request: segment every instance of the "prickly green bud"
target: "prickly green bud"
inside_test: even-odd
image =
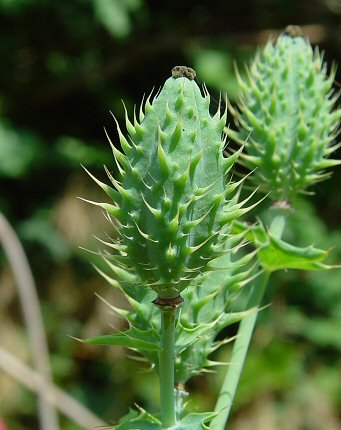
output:
[[[224,159],[222,135],[226,114],[221,117],[219,111],[212,117],[209,112],[210,99],[206,90],[203,96],[194,80],[193,70],[185,67],[173,68],[173,76],[166,81],[162,90],[151,104],[149,97],[140,113],[140,123],[135,117],[132,124],[126,115],[128,139],[118,130],[123,153],[112,147],[121,176],[121,183],[109,176],[115,189],[97,181],[114,201],[113,205],[96,203],[104,208],[119,221],[118,232],[122,240],[114,246],[120,253],[115,259],[121,267],[138,275],[140,284],[150,286],[158,295],[160,299],[174,299],[197,277],[208,269],[210,262],[221,254],[221,248],[226,240],[231,221],[246,211],[234,196],[237,184],[226,184],[226,176],[239,154]]]
[[[327,77],[327,67],[318,49],[313,50],[309,42],[302,38],[299,27],[289,26],[276,42],[270,40],[265,47],[256,57],[245,80],[238,76],[241,92],[239,111],[231,109],[239,129],[238,133],[231,130],[227,132],[230,137],[240,142],[246,141],[247,154],[244,162],[251,168],[258,167],[253,179],[262,184],[264,191],[270,191],[271,198],[276,201],[289,201],[298,193],[303,191],[314,182],[324,179],[327,175],[323,171],[328,167],[340,164],[339,160],[327,159],[336,147],[331,145],[336,135],[341,113],[341,109],[333,109],[338,96],[333,93],[332,86],[335,73],[334,69]]]
[[[206,273],[198,283],[190,286],[182,293],[183,302],[176,327],[175,360],[175,382],[184,384],[193,376],[201,373],[214,366],[221,364],[210,360],[210,354],[232,339],[217,341],[216,337],[224,328],[235,323],[243,318],[247,313],[255,311],[236,312],[234,308],[235,301],[239,296],[242,288],[247,285],[255,274],[254,253],[243,256],[235,255],[231,256],[231,249],[239,248],[240,242],[246,235],[238,234],[229,239],[226,248],[229,252],[216,259],[210,273]],[[154,370],[159,371],[159,356],[161,325],[159,309],[151,303],[154,293],[150,288],[143,286],[136,288],[137,276],[118,271],[108,258],[105,258],[108,268],[105,273],[98,269],[100,274],[106,278],[115,288],[120,288],[132,308],[128,311],[109,305],[114,312],[128,321],[129,329],[125,331],[97,337],[88,340],[89,343],[107,345],[123,345],[136,351],[136,349],[147,358]]]

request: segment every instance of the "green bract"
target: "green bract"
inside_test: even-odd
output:
[[[220,116],[220,106],[213,118],[209,112],[210,97],[205,89],[203,96],[190,73],[177,73],[167,80],[158,96],[150,103],[150,96],[140,111],[140,123],[135,117],[132,125],[126,115],[126,124],[129,136],[125,138],[118,127],[122,153],[111,143],[121,177],[118,182],[109,175],[115,189],[95,180],[113,200],[114,204],[97,203],[118,221],[119,242],[110,245],[117,250],[117,255],[110,257],[123,273],[132,271],[138,278],[135,285],[146,285],[152,288],[161,299],[172,299],[178,296],[192,280],[209,269],[211,261],[227,251],[222,247],[228,238],[231,221],[247,210],[242,208],[244,202],[238,204],[236,194],[239,183],[226,183],[226,177],[239,153],[227,158],[223,156],[224,141],[221,137],[227,115]]]
[[[218,258],[215,263],[216,269],[212,272],[202,277],[200,282],[187,288],[182,295],[184,300],[179,313],[179,319],[176,326],[175,361],[175,383],[185,384],[192,376],[196,375],[217,364],[208,358],[211,353],[230,340],[216,341],[216,337],[224,328],[235,323],[244,317],[249,311],[237,313],[234,309],[234,303],[241,290],[250,280],[254,276],[253,269],[254,264],[253,253],[243,256],[233,256],[229,253]],[[159,309],[151,303],[154,292],[145,286],[135,287],[136,279],[133,275],[122,278],[122,273],[118,273],[117,269],[108,258],[104,258],[107,264],[107,274],[98,269],[101,275],[105,277],[111,285],[121,290],[131,306],[131,310],[124,310],[108,304],[111,309],[129,322],[129,330],[95,337],[86,341],[92,344],[107,345],[122,345],[134,350],[138,349],[148,360],[156,371],[159,372],[159,360],[161,325]],[[238,233],[233,241],[237,242],[240,236]],[[234,243],[229,243],[230,247],[234,247]]]
[[[295,194],[302,192],[311,184],[326,177],[323,169],[341,163],[328,158],[335,148],[331,144],[336,134],[341,113],[341,109],[332,110],[338,95],[333,95],[332,87],[335,74],[333,70],[327,77],[327,67],[318,49],[314,51],[309,42],[304,39],[295,27],[291,26],[275,41],[270,40],[253,62],[245,80],[238,76],[241,93],[238,112],[231,107],[231,111],[235,118],[239,131],[228,130],[227,135],[241,143],[245,141],[248,154],[244,155],[246,165],[251,168],[258,167],[254,178],[275,201],[291,201]]]

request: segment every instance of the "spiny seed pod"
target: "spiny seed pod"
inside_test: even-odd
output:
[[[270,40],[253,62],[245,80],[238,76],[241,93],[238,111],[230,107],[239,131],[228,130],[226,134],[240,143],[246,142],[247,153],[244,157],[247,167],[257,169],[253,179],[261,183],[265,192],[269,192],[272,199],[276,201],[291,201],[296,194],[302,192],[313,183],[323,179],[327,176],[323,171],[328,167],[340,164],[339,160],[327,159],[336,147],[331,145],[336,136],[339,120],[341,116],[341,109],[333,109],[338,96],[333,91],[332,87],[335,74],[335,69],[327,77],[327,67],[318,49],[313,50],[309,42],[303,38],[299,26],[289,26],[284,33],[279,36],[276,42]]]
[[[175,361],[175,381],[179,384],[184,384],[193,376],[206,371],[213,366],[221,364],[209,359],[210,354],[232,339],[216,340],[218,334],[225,328],[239,321],[247,314],[256,310],[241,312],[234,311],[235,300],[239,297],[241,290],[256,274],[254,262],[255,253],[241,255],[237,252],[244,234],[232,236],[226,246],[229,250],[234,249],[233,255],[229,253],[218,258],[215,262],[215,270],[205,274],[199,282],[183,291],[182,295],[184,299],[176,326]],[[115,288],[119,288],[130,304],[131,310],[122,309],[107,303],[114,313],[119,315],[128,321],[129,327],[126,331],[88,339],[89,343],[107,345],[123,345],[134,350],[138,350],[149,362],[155,371],[159,372],[159,356],[161,325],[159,310],[152,303],[154,292],[146,286],[135,287],[137,277],[133,274],[124,274],[112,263],[108,257],[104,257],[107,267],[104,272],[97,267],[98,272]]]
[[[195,73],[192,69],[182,66],[174,69],[172,77],[167,80],[158,96],[151,103],[149,97],[140,112],[140,122],[135,118],[132,124],[126,114],[126,126],[130,136],[124,137],[118,125],[122,153],[110,142],[121,176],[120,182],[109,176],[115,189],[93,178],[113,200],[114,204],[95,203],[105,209],[109,215],[115,217],[119,224],[118,231],[121,240],[112,245],[119,253],[112,258],[122,270],[134,272],[139,278],[138,284],[150,286],[158,295],[159,299],[173,300],[189,285],[192,280],[209,269],[210,262],[226,251],[221,248],[227,240],[231,221],[249,209],[242,208],[244,202],[238,203],[236,193],[239,183],[226,183],[226,176],[239,154],[224,158],[223,153],[225,141],[221,138],[226,119],[226,112],[220,117],[220,105],[216,114],[212,118],[209,112],[210,97],[204,88],[204,97],[194,80]]]

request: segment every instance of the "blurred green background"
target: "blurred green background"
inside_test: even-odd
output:
[[[107,307],[94,296],[95,292],[120,306],[123,299],[98,276],[90,264],[92,256],[78,247],[97,249],[98,244],[92,235],[104,236],[110,230],[101,212],[78,200],[76,196],[103,201],[103,195],[80,167],[81,162],[100,178],[104,178],[103,163],[114,171],[115,167],[103,129],[103,125],[116,142],[115,125],[109,111],[113,111],[124,129],[123,98],[130,113],[153,88],[161,86],[174,65],[185,64],[196,69],[199,83],[206,83],[213,97],[213,108],[217,107],[220,90],[226,91],[231,101],[235,102],[238,94],[233,68],[234,60],[241,67],[250,60],[258,46],[290,24],[301,25],[306,36],[324,51],[326,61],[341,63],[341,4],[339,0],[246,0],[234,1],[70,0],[63,2],[48,0],[0,0],[0,209],[15,228],[26,250],[37,284],[48,339],[55,382],[109,422],[115,422],[135,402],[153,411],[157,410],[158,386],[156,377],[140,371],[139,363],[127,359],[125,349],[85,346],[69,336],[82,338],[109,332],[112,325],[122,329],[122,321],[108,312]],[[326,273],[282,272],[273,277],[265,301],[272,304],[261,312],[252,347],[242,379],[230,426],[230,430],[339,430],[341,426],[341,269]],[[330,262],[341,262],[341,168],[330,179],[316,186],[314,195],[301,201],[290,223],[287,238],[301,245],[315,243],[317,247],[333,248]],[[4,254],[0,249],[0,345],[24,361],[30,362],[28,344],[14,282]],[[36,397],[0,370],[0,416],[10,430],[38,429]],[[189,387],[193,394],[192,408],[204,411],[213,406],[222,373],[196,378]],[[78,430],[79,426],[60,416],[61,430]],[[217,353],[216,359],[229,359],[229,349]],[[340,71],[335,79],[341,82]]]

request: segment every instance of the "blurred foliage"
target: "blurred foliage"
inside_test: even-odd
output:
[[[122,98],[130,112],[153,87],[161,85],[174,65],[185,64],[195,67],[200,84],[205,81],[217,105],[220,90],[226,91],[232,103],[238,94],[234,74],[234,60],[241,72],[258,45],[290,24],[302,24],[305,34],[325,51],[326,61],[341,63],[341,10],[338,0],[244,0],[237,2],[172,1],[140,0],[70,0],[66,3],[47,0],[0,0],[0,210],[8,217],[23,241],[37,282],[48,336],[55,382],[111,423],[120,418],[135,401],[152,413],[157,409],[158,387],[156,376],[139,371],[140,364],[126,358],[126,351],[120,348],[85,346],[70,339],[70,335],[84,338],[109,332],[109,325],[122,329],[123,322],[107,312],[107,308],[93,296],[96,292],[119,307],[123,299],[108,287],[92,268],[89,261],[95,256],[80,250],[79,246],[96,250],[98,246],[92,235],[113,234],[100,213],[75,198],[81,196],[96,200],[99,192],[79,166],[81,162],[100,178],[104,179],[103,163],[113,172],[116,168],[103,132],[104,125],[115,142],[115,125],[108,111],[113,111],[124,130]],[[341,313],[341,270],[333,270],[326,273],[287,271],[273,276],[266,300],[271,306],[263,310],[238,395],[231,430],[290,430],[337,430],[341,425],[340,349]],[[316,187],[316,195],[299,201],[286,238],[302,247],[313,243],[319,248],[332,248],[330,263],[341,264],[341,175],[340,170],[328,181]],[[4,256],[0,250],[0,343],[28,362],[28,348],[15,289]],[[0,372],[0,414],[11,430],[31,430],[38,428],[35,396]],[[214,402],[221,373],[213,379],[202,376],[191,381],[193,411],[208,409]],[[77,426],[62,417],[61,430],[78,430]],[[230,359],[227,347],[217,359]],[[341,81],[339,70],[336,80]]]
[[[93,2],[97,18],[103,25],[114,37],[121,38],[127,37],[132,32],[132,22],[129,13],[138,11],[142,5],[142,0],[93,0]]]
[[[5,121],[1,121],[0,126],[0,175],[3,177],[16,178],[24,176],[27,171],[34,166],[35,162],[39,162],[39,142],[37,136],[31,133],[23,131],[17,131]]]

